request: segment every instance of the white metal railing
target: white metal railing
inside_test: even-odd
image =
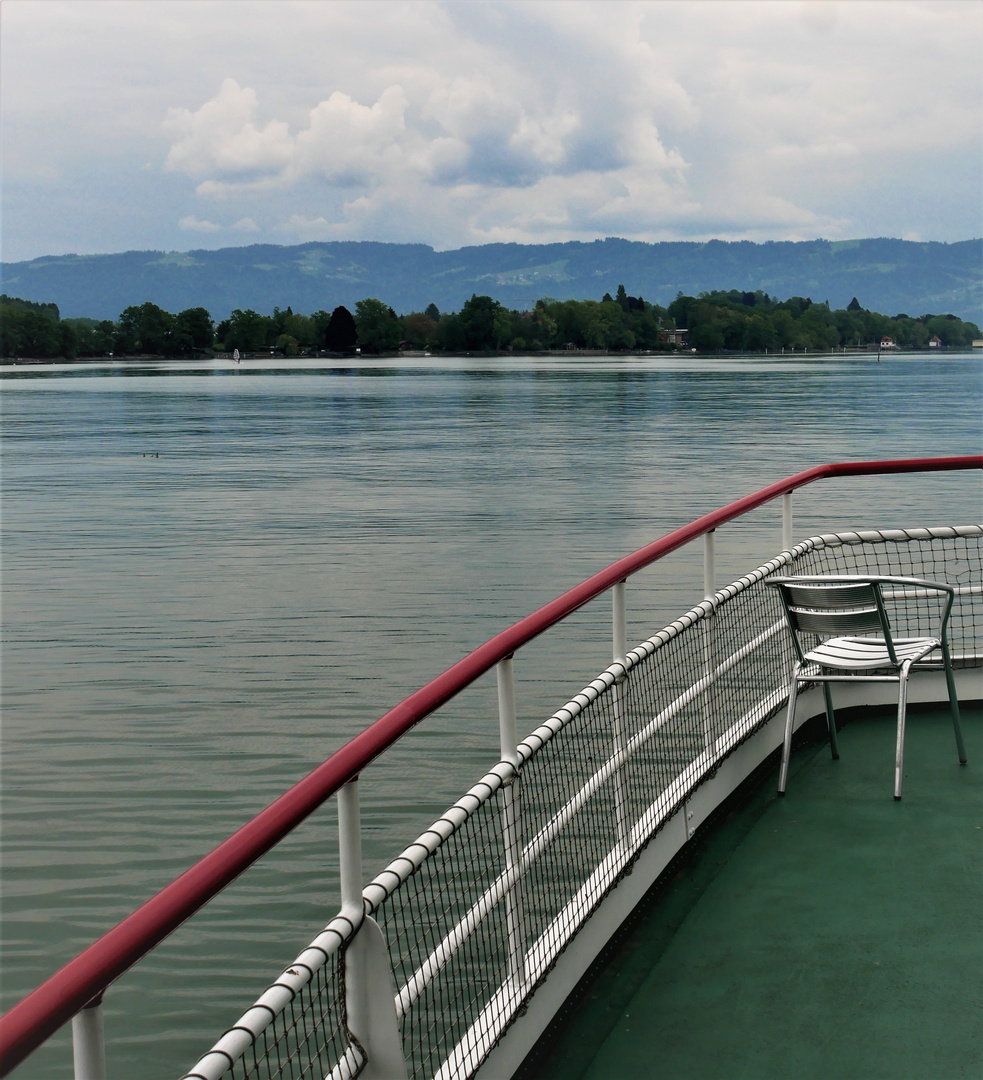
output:
[[[520,742],[516,733],[513,657],[498,663],[499,718],[502,760],[436,822],[354,898],[362,862],[357,836],[357,792],[353,783],[342,791],[348,810],[340,816],[343,904],[350,939],[363,906],[366,920],[382,915],[384,927],[392,905],[406,904],[405,920],[421,927],[419,954],[402,986],[393,984],[387,969],[364,984],[393,1003],[374,1019],[384,1030],[373,1032],[349,1008],[348,1029],[356,1037],[330,1075],[394,1076],[407,1028],[435,1023],[427,997],[460,959],[496,918],[503,925],[504,959],[479,942],[490,968],[497,964],[501,982],[476,1000],[443,1049],[441,1060],[424,1074],[448,1078],[472,1075],[605,893],[622,877],[660,826],[740,742],[785,705],[791,653],[779,608],[763,606],[773,592],[760,586],[768,576],[826,558],[845,558],[878,547],[929,545],[938,565],[940,545],[963,543],[979,545],[983,527],[856,533],[817,537],[804,542],[715,593],[634,650],[626,650],[624,582],[612,588],[613,663],[572,700]],[[523,791],[531,769],[591,711],[609,706],[613,721],[610,745],[559,803],[538,815],[524,808]],[[535,925],[527,909],[529,882],[564,835],[593,806],[608,799],[613,823],[610,847],[576,879],[559,882],[567,897]],[[487,881],[461,906],[455,902],[455,877],[435,877],[437,893],[402,899],[402,890],[483,816],[498,823],[499,848],[483,853],[491,875],[475,867],[474,878]],[[695,635],[704,634],[691,673],[641,723],[637,720],[638,676],[667,650]],[[640,802],[633,786],[641,763],[665,731],[696,709],[700,722],[674,738],[671,750],[699,732],[699,744],[687,748],[667,784],[654,786]],[[252,1009],[187,1076],[216,1080],[228,1072],[234,1047],[252,1046],[274,1018]],[[962,634],[962,657],[979,657],[983,643],[983,582],[976,577],[956,585],[963,612],[953,619],[953,632]],[[741,705],[723,723],[712,707],[714,693],[733,676],[753,685],[750,694],[731,694]],[[428,936],[417,914],[442,912],[449,905],[459,912]],[[713,541],[705,544],[707,581],[713,577]],[[752,673],[767,660],[769,677],[756,684]],[[726,614],[733,607],[742,635],[734,636]],[[901,599],[917,600],[916,590],[901,590]],[[349,979],[354,971],[350,951],[344,962]],[[714,650],[722,637],[728,642],[722,655]],[[289,971],[309,962],[303,953]],[[269,990],[260,1003],[272,1007]],[[402,946],[390,940],[390,953]],[[242,1075],[292,1075],[257,1072]]]
[[[549,924],[557,934],[608,880],[608,867],[631,851],[651,809],[670,807],[697,770],[732,747],[742,724],[757,724],[773,707],[778,689],[769,689],[746,709],[729,710],[742,719],[737,727],[720,728],[718,701],[732,692],[726,685],[745,656],[730,665],[719,658],[721,614],[740,583],[715,592],[715,528],[781,497],[783,560],[792,556],[793,491],[818,479],[983,468],[983,456],[825,464],[787,478],[703,516],[617,562],[496,636],[389,712],[202,860],[73,960],[0,1019],[0,1075],[5,1075],[72,1017],[77,1079],[101,1080],[105,1073],[102,996],[111,983],[334,794],[338,794],[343,910],[198,1065],[196,1075],[288,1076],[306,1053],[310,1075],[398,1075],[402,1065],[396,1005],[377,1008],[378,1001],[396,1001],[381,932],[373,919],[396,889],[407,887],[501,791],[496,838],[503,850],[503,870],[492,875],[507,910],[504,986],[528,996],[541,970],[539,957],[552,955],[542,934],[530,948],[528,938],[541,916],[524,888],[543,859],[531,857],[560,827],[560,818],[575,820],[574,802],[610,792],[612,845]],[[400,867],[391,890],[385,874],[362,891],[357,773],[413,726],[493,666],[499,666],[502,762],[468,796],[389,868]],[[542,756],[529,750],[533,736],[516,744],[512,658],[517,649],[609,589],[613,595],[613,665],[553,718],[561,726],[542,745],[563,740],[579,709],[609,708],[603,763],[589,771],[567,810],[536,826],[533,846],[522,840],[538,796],[534,787],[521,785]],[[704,603],[651,640],[652,649],[672,651],[685,628],[699,622],[700,641],[688,683],[675,694],[676,712],[663,703],[647,719],[662,716],[664,728],[698,705],[698,721],[677,748],[684,760],[657,799],[640,801],[631,761],[650,743],[633,724],[633,680],[643,671],[637,648],[628,654],[625,629],[626,581],[632,574],[704,536]],[[321,1034],[304,1042],[286,1018],[306,997],[329,992],[337,997],[335,1043],[327,1047]],[[845,535],[815,538],[813,554],[827,547],[974,537],[979,544],[979,529]],[[956,581],[959,600],[979,611],[978,548],[971,582]],[[975,615],[970,636],[952,652],[964,661],[979,654],[979,618]],[[513,995],[501,1013],[506,1021],[523,1003]],[[772,637],[752,634],[759,650],[769,651]],[[381,888],[387,897],[374,902],[371,890]],[[275,1056],[283,1070],[268,1067]]]

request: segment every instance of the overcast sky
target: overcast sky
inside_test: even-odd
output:
[[[48,254],[192,248],[329,239],[417,241],[442,249],[495,241],[542,242],[617,236],[644,240],[844,238],[882,236],[953,241],[982,235],[981,102],[983,95],[983,5],[978,0],[565,2],[291,2],[287,0],[3,0],[0,81],[3,139],[3,258],[9,262]]]

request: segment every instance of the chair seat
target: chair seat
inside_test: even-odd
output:
[[[824,642],[804,655],[804,660],[829,668],[852,670],[861,670],[881,668],[898,669],[892,662],[884,638],[860,637],[837,637]],[[900,664],[907,660],[917,661],[941,646],[941,642],[934,638],[893,638],[894,651]]]

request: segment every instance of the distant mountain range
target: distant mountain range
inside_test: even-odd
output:
[[[608,239],[543,245],[492,244],[439,252],[425,245],[366,242],[315,242],[292,246],[257,245],[216,250],[53,256],[2,265],[2,292],[24,299],[57,303],[62,317],[117,318],[123,309],[149,300],[172,313],[202,305],[219,321],[237,307],[269,314],[275,306],[308,313],[375,296],[403,315],[435,303],[441,311],[456,311],[473,293],[489,295],[510,307],[529,307],[537,298],[599,299],[622,283],[630,294],[665,306],[680,292],[690,295],[714,289],[762,290],[782,300],[797,294],[842,309],[856,295],[862,307],[888,315],[950,314],[983,324],[983,263],[980,239],[947,244],[886,239],[790,242],[642,242]]]

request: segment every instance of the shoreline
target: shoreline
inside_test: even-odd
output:
[[[241,360],[274,359],[290,360],[307,359],[332,359],[358,361],[369,359],[416,359],[458,356],[487,358],[527,356],[532,357],[658,357],[735,358],[825,358],[929,354],[934,355],[970,353],[980,351],[980,346],[949,348],[944,346],[932,349],[909,346],[878,350],[876,346],[848,347],[828,351],[795,350],[770,352],[727,350],[708,352],[685,349],[655,350],[557,349],[533,352],[502,350],[447,352],[429,352],[422,350],[406,350],[387,352],[354,354],[319,351],[315,354],[300,354],[293,356],[274,355],[261,351],[241,354]],[[122,362],[155,362],[179,360],[226,360],[233,363],[231,353],[216,352],[211,354],[200,353],[189,356],[180,354],[136,354],[125,356],[75,357],[11,357],[0,360],[0,366],[93,365]]]

